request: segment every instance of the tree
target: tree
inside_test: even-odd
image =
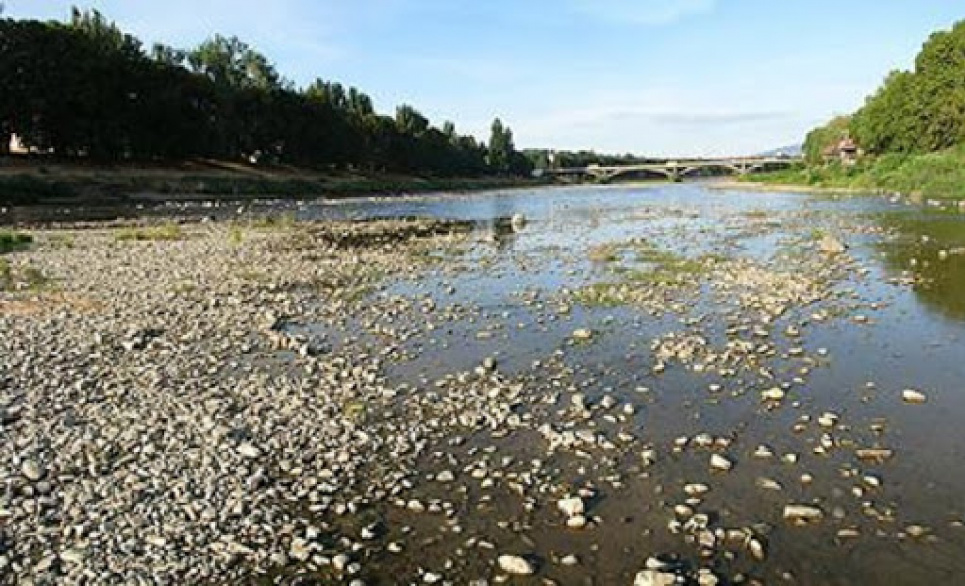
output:
[[[0,78],[5,82],[0,97],[0,144],[6,145],[14,132],[29,146],[52,151],[58,156],[106,159],[144,159],[200,156],[288,163],[327,168],[358,168],[446,176],[494,173],[487,163],[487,150],[471,136],[460,136],[451,122],[438,129],[414,107],[401,104],[393,116],[378,115],[370,97],[358,89],[319,79],[301,91],[284,81],[267,58],[236,37],[215,36],[189,52],[158,43],[144,51],[140,42],[95,11],[74,10],[68,23],[0,19]],[[513,149],[511,131],[502,128],[494,144],[503,144],[499,173],[525,168]]]
[[[843,139],[850,136],[851,116],[837,116],[823,126],[813,129],[806,137],[803,148],[805,159],[812,164],[822,162],[828,149]]]
[[[401,133],[414,137],[422,136],[429,128],[429,120],[417,110],[411,106],[404,104],[397,107],[396,112],[396,125]]]
[[[490,140],[488,146],[488,156],[487,161],[490,167],[495,171],[501,173],[507,173],[510,169],[510,164],[514,150],[512,131],[508,128],[504,127],[502,122],[499,118],[495,118],[491,126]]]
[[[281,79],[274,67],[265,56],[255,51],[248,45],[236,37],[226,37],[216,35],[188,54],[188,62],[195,72],[205,75],[217,85],[238,88],[274,89],[281,86]]]
[[[905,71],[893,71],[877,93],[867,99],[865,104],[853,117],[850,127],[854,137],[865,150],[872,153],[900,152],[911,153],[921,149],[920,136],[916,130],[917,111],[920,107],[920,97],[913,73]]]
[[[945,149],[965,142],[965,20],[954,25],[951,30],[934,33],[923,46],[916,59],[914,71],[894,71],[887,77],[882,85],[853,117],[847,129],[862,148],[873,154],[896,153],[924,153]],[[816,129],[809,134],[805,149],[809,160],[819,159],[821,146],[843,131],[843,124],[834,124]]]

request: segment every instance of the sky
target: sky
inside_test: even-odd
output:
[[[4,0],[6,17],[65,20],[72,4],[98,10],[149,46],[157,40],[179,48],[193,47],[214,34],[236,35],[269,57],[286,77],[302,87],[318,77],[355,86],[372,96],[378,111],[391,114],[398,103],[412,104],[437,125],[452,119],[459,131],[487,139],[490,122],[497,115],[513,129],[517,148],[593,149],[601,152],[664,156],[720,156],[752,154],[802,141],[807,130],[833,116],[856,110],[890,70],[913,68],[914,56],[929,34],[965,17],[965,3],[957,0],[552,0]]]

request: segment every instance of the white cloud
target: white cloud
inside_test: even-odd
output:
[[[718,0],[569,0],[572,9],[583,16],[589,16],[612,23],[655,26],[670,24],[688,17],[713,12]]]

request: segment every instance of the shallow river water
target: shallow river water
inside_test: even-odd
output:
[[[464,555],[466,535],[498,535],[499,548],[526,552],[540,562],[539,576],[563,583],[627,584],[650,555],[675,554],[689,567],[713,567],[724,580],[801,584],[965,584],[965,465],[965,248],[965,217],[927,211],[879,198],[854,198],[714,190],[696,184],[659,187],[567,188],[400,201],[365,201],[299,207],[298,216],[305,219],[431,216],[480,222],[480,235],[470,248],[429,275],[388,284],[375,298],[418,297],[461,309],[465,317],[407,340],[408,354],[391,367],[391,378],[418,386],[496,357],[501,374],[540,377],[537,365],[555,359],[571,377],[561,388],[579,389],[590,406],[612,396],[615,416],[587,419],[595,429],[621,430],[636,437],[637,449],[546,454],[541,440],[518,433],[499,445],[499,453],[540,459],[539,466],[553,468],[558,484],[591,487],[588,530],[568,530],[554,507],[525,510],[517,499],[483,498],[472,489],[456,496],[445,490],[426,497],[455,498],[467,511],[459,535],[443,525],[398,519],[427,545],[418,554],[385,560],[382,573],[416,578],[412,566],[467,578],[487,574],[485,559]],[[715,273],[685,275],[699,284],[651,303],[587,302],[577,292],[594,284],[618,282],[633,271],[655,271],[659,261],[623,246],[633,241],[683,257],[746,261],[772,274],[746,285],[748,295],[766,295],[789,275],[809,276],[822,255],[815,242],[829,234],[849,246],[837,269],[824,276],[821,296],[760,316],[753,301],[735,306],[742,282],[715,295]],[[693,508],[709,516],[710,529],[749,528],[767,548],[761,560],[734,546],[700,547],[697,536],[667,526],[674,519],[687,522],[672,510],[687,499],[683,485],[705,482],[712,490]],[[709,348],[718,348],[750,336],[761,359],[746,360],[731,372],[700,366],[700,354],[657,359],[652,341],[670,336],[699,335]],[[781,518],[787,503],[816,504],[826,516],[818,523],[800,527]],[[712,472],[700,434],[725,439],[722,451],[734,464],[729,472]],[[475,451],[500,441],[487,438],[442,450],[461,462]],[[858,458],[860,448],[887,448],[895,455],[885,461]],[[762,389],[783,385],[787,396],[778,404],[761,402]],[[924,405],[903,402],[902,390],[915,389],[928,396]],[[513,231],[505,221],[516,213],[527,217],[526,227]],[[593,331],[590,343],[575,343],[571,337],[578,328]],[[639,444],[654,448],[654,463],[642,465]],[[419,317],[408,316],[397,323],[419,330]],[[757,446],[768,446],[774,457],[754,457]],[[653,280],[631,280],[629,287],[653,287]],[[632,415],[619,415],[624,402],[638,406]],[[573,567],[558,563],[567,554],[579,558]],[[776,482],[782,489],[761,489],[763,478]],[[816,422],[825,413],[833,418],[831,425]],[[512,532],[496,522],[512,519]]]

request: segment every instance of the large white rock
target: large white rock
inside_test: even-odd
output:
[[[834,255],[844,253],[847,249],[847,245],[835,238],[829,235],[825,235],[819,242],[819,250],[824,253]]]
[[[718,454],[712,454],[710,458],[710,465],[712,469],[720,471],[729,471],[733,466],[733,462],[727,458]]]
[[[783,514],[784,519],[790,521],[802,521],[809,522],[820,521],[824,515],[823,511],[818,507],[807,505],[790,504],[785,506]]]
[[[634,581],[633,586],[673,586],[676,581],[676,576],[671,573],[667,573],[656,570],[644,570],[637,574]]]
[[[902,398],[904,402],[912,404],[921,404],[926,402],[927,398],[925,394],[919,391],[912,389],[905,389],[902,393]]]
[[[518,575],[531,575],[535,573],[535,568],[530,562],[521,556],[505,554],[498,557],[498,564],[501,570],[509,574]]]
[[[564,513],[568,517],[573,517],[585,514],[585,505],[580,497],[573,497],[559,500],[557,504],[559,510]]]

